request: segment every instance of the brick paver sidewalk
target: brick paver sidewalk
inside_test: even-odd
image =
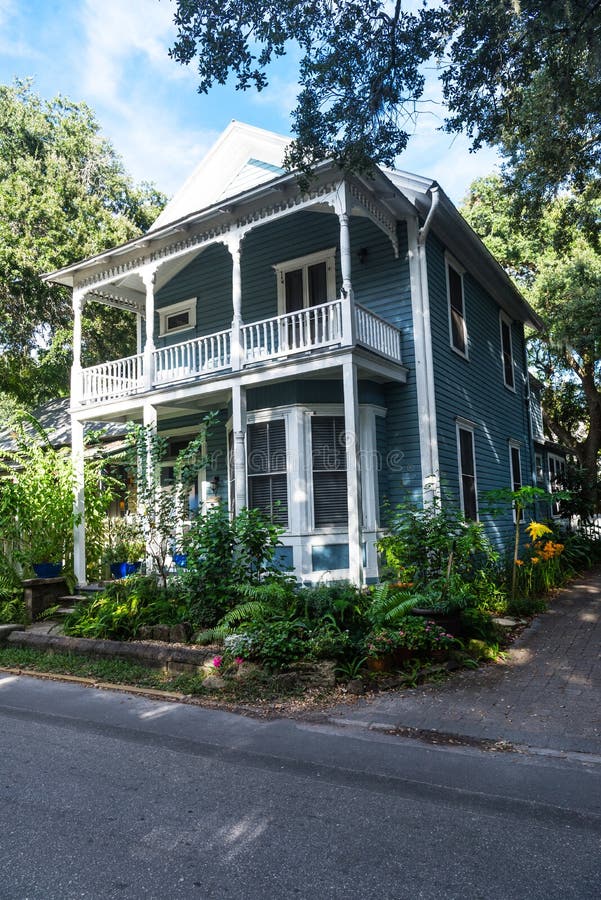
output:
[[[577,580],[554,599],[547,612],[536,618],[512,648],[505,661],[473,671],[467,670],[443,683],[361,699],[353,706],[341,706],[327,712],[330,721],[349,720],[366,724],[384,723],[394,728],[413,728],[439,731],[481,739],[500,740],[532,747],[601,754],[601,571],[597,570]]]

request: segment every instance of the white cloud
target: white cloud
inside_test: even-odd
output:
[[[40,54],[23,39],[21,32],[25,31],[24,23],[22,17],[22,11],[16,0],[0,0],[0,53],[3,57],[37,59]]]

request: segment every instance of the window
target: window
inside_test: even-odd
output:
[[[545,488],[544,466],[543,455],[537,452],[535,455],[535,464],[536,482],[536,486],[543,489]]]
[[[512,343],[511,320],[501,312],[500,319],[500,328],[502,355],[503,374],[505,386],[515,391],[514,367]]]
[[[563,490],[565,486],[566,472],[566,462],[564,458],[553,454],[548,454],[549,472],[549,481],[551,493]],[[552,504],[552,515],[555,517],[561,517],[561,505],[559,500]]]
[[[458,455],[460,486],[460,495],[461,509],[466,519],[476,521],[478,516],[474,439],[473,427],[469,425],[458,424],[457,429]]]
[[[335,283],[335,247],[306,256],[275,265],[278,288],[278,304],[279,314],[291,313],[335,299],[336,288]]]
[[[346,449],[344,416],[314,416],[311,420],[314,521],[315,527],[344,526],[348,525],[348,507],[346,461]]]
[[[510,443],[509,447],[510,457],[510,465],[511,487],[511,491],[519,491],[522,486],[521,454],[520,445],[515,443]],[[515,519],[515,508],[514,510],[514,521]]]
[[[276,523],[288,528],[288,496],[287,473],[286,436],[285,420],[281,419],[248,425],[247,434],[248,506],[253,509],[259,509]]]
[[[449,308],[449,319],[451,346],[459,353],[467,358],[468,354],[468,344],[465,317],[463,274],[447,257],[446,265],[447,279],[447,289]]]
[[[190,298],[190,299],[176,303],[158,310],[160,323],[159,335],[162,336],[194,328],[196,324],[196,298]]]

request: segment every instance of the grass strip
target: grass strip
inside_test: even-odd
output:
[[[20,669],[24,671],[41,672],[73,676],[118,684],[122,684],[162,691],[177,692],[188,694],[199,694],[204,692],[201,675],[185,674],[171,676],[156,669],[148,668],[126,660],[114,659],[95,659],[73,653],[48,652],[27,648],[0,647],[0,666]]]

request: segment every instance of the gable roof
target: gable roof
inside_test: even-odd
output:
[[[233,120],[228,126],[164,209],[151,227],[149,233],[195,212],[212,206],[222,200],[232,197],[286,172],[282,166],[285,150],[291,139],[272,132]]]

